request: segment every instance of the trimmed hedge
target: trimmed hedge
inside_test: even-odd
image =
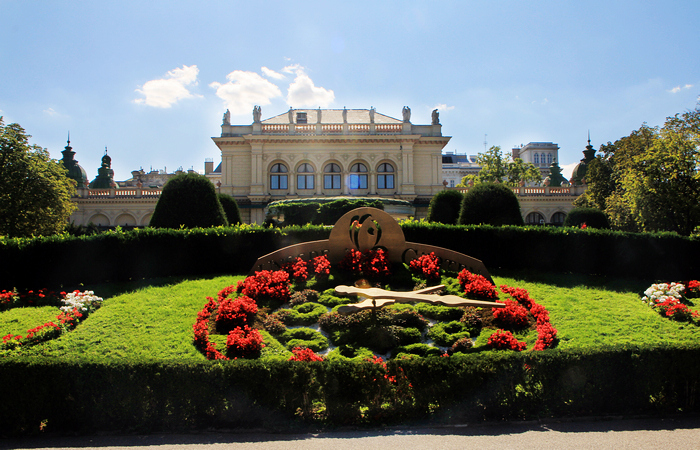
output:
[[[462,423],[469,421],[542,418],[547,417],[694,412],[700,410],[700,346],[658,346],[645,347],[625,346],[614,348],[551,350],[539,352],[499,352],[391,360],[387,364],[388,372],[411,389],[388,390],[385,382],[370,383],[366,380],[384,380],[382,365],[335,359],[321,363],[242,360],[221,362],[89,361],[72,359],[0,358],[0,398],[4,399],[0,412],[0,434],[36,433],[43,422],[46,432],[90,432],[107,431],[140,432],[210,428],[274,428],[299,426],[298,418],[329,424],[395,423],[411,419],[429,419],[434,423]]]
[[[95,235],[75,237],[66,235],[34,238],[0,239],[0,289],[74,287],[84,284],[170,276],[197,276],[228,273],[247,273],[258,257],[288,245],[309,241],[327,239],[331,229],[318,226],[290,227],[279,229],[242,225],[235,227],[179,230],[146,228],[129,231],[113,231]],[[673,280],[696,279],[700,271],[700,239],[684,237],[671,233],[629,233],[616,231],[545,227],[487,226],[460,226],[421,222],[403,222],[402,227],[407,241],[436,245],[454,250],[482,260],[488,269],[531,270],[558,273],[577,273],[652,280]]]

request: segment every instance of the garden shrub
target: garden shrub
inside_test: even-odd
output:
[[[430,222],[437,222],[447,224],[457,224],[463,199],[463,194],[456,190],[443,190],[436,194],[430,201],[427,220]]]
[[[277,316],[286,326],[303,325],[310,325],[317,322],[319,318],[322,315],[328,312],[326,307],[317,303],[305,303],[293,306],[291,309],[284,309],[276,312],[271,316]]]
[[[417,356],[422,357],[439,356],[443,355],[440,349],[436,347],[423,343],[415,343],[413,344],[405,345],[397,347],[392,353],[392,358],[401,358],[407,355]]]
[[[502,184],[484,183],[471,188],[464,196],[461,207],[458,223],[463,225],[474,224],[485,224],[497,226],[508,225],[523,225],[524,221],[521,215],[519,202],[517,197],[510,188]]]
[[[308,302],[316,302],[319,298],[319,292],[315,290],[309,289],[303,289],[305,290],[295,292],[291,295],[290,302],[291,306],[299,305]]]
[[[207,177],[193,172],[178,174],[169,180],[164,186],[148,226],[156,228],[179,228],[212,227],[228,225],[223,208],[217,197],[214,186]]]
[[[325,306],[332,308],[339,305],[343,305],[347,304],[356,303],[357,299],[354,297],[340,297],[335,295],[335,289],[331,288],[324,291],[318,298],[317,302]]]
[[[596,208],[578,207],[571,210],[566,216],[563,225],[565,227],[581,227],[585,224],[585,228],[609,229],[610,227],[609,221],[607,215],[601,210]]]
[[[451,347],[448,352],[448,353],[452,354],[461,352],[464,353],[468,352],[473,346],[473,341],[469,338],[465,337],[457,340]]]
[[[499,324],[502,327],[509,328],[523,328],[528,326],[528,310],[516,301],[507,299],[502,301],[497,301],[500,303],[505,303],[505,308],[492,308],[492,311],[495,322]]]
[[[217,197],[224,211],[225,216],[229,225],[233,225],[240,224],[241,220],[240,211],[237,203],[234,198],[230,195],[221,193],[217,193]]]
[[[415,304],[415,308],[418,313],[430,319],[441,321],[448,321],[459,320],[465,313],[464,309],[456,307],[451,307],[423,302]]]
[[[276,338],[290,350],[296,347],[303,347],[311,349],[315,352],[323,351],[328,348],[328,340],[319,332],[310,328],[295,328],[289,329]]]
[[[333,360],[347,360],[362,361],[373,358],[374,354],[369,348],[363,347],[354,347],[350,345],[341,345],[330,351],[326,356],[326,360],[332,361]]]
[[[477,330],[460,321],[452,321],[445,323],[436,323],[428,332],[428,337],[434,341],[438,345],[444,347],[451,347],[458,339],[468,338],[475,334]]]
[[[354,209],[362,207],[370,207],[383,210],[384,206],[382,200],[360,199],[352,199],[343,198],[329,202],[320,204],[318,208],[318,213],[315,224],[333,225],[346,213]]]

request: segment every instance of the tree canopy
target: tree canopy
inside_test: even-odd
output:
[[[166,183],[156,206],[149,225],[156,228],[194,228],[199,227],[204,228],[228,225],[224,210],[217,196],[214,186],[206,176],[195,173],[182,173],[172,178]]]
[[[700,107],[693,110],[667,118],[663,127],[652,128],[644,124],[639,129],[613,143],[601,146],[601,154],[592,162],[587,175],[589,189],[574,203],[578,206],[592,206],[604,210],[613,228],[631,231],[674,231],[688,236],[700,223]]]
[[[531,163],[525,163],[522,159],[518,158],[512,159],[510,155],[503,156],[500,146],[492,146],[488,151],[477,156],[477,164],[481,166],[479,173],[475,175],[468,175],[463,178],[460,185],[465,186],[471,181],[476,185],[484,183],[490,183],[499,182],[513,187],[518,186],[521,182],[538,182],[542,180],[541,172]]]
[[[460,213],[458,223],[463,225],[476,224],[487,224],[496,226],[507,225],[523,225],[524,223],[521,213],[518,199],[511,189],[504,185],[499,183],[485,183],[474,187],[464,194]]]
[[[15,123],[6,126],[0,116],[0,235],[12,237],[25,237],[60,233],[65,229],[71,213],[76,207],[71,198],[75,190],[75,182],[67,177],[67,171],[59,161],[51,159],[47,150],[28,142],[30,137],[21,126]]]

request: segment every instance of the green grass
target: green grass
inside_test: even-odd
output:
[[[77,356],[90,359],[130,357],[163,360],[204,360],[203,356],[192,346],[192,327],[197,313],[206,302],[206,296],[215,297],[219,290],[244,278],[244,276],[224,276],[208,279],[164,279],[137,283],[85,286],[105,299],[104,305],[73,331],[55,340],[23,350],[23,354],[52,357]],[[609,345],[669,343],[696,343],[700,338],[700,327],[663,318],[640,301],[640,292],[654,281],[646,282],[637,280],[607,280],[602,278],[573,275],[539,275],[510,273],[493,277],[498,285],[506,284],[527,289],[533,299],[548,308],[552,323],[559,333],[559,348],[576,348]],[[0,313],[0,335],[12,334],[25,334],[27,329],[55,319],[59,311],[54,307],[20,308]],[[271,344],[262,356],[285,356],[285,350],[264,333],[266,340]],[[526,340],[530,349],[536,340],[536,332],[530,331],[515,335],[521,340]],[[475,348],[485,349],[485,343],[492,330],[484,330],[475,343]],[[223,350],[226,337],[213,335],[212,340]]]

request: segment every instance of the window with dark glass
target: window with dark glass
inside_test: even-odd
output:
[[[341,189],[341,183],[340,166],[334,163],[330,163],[325,166],[324,171],[324,189]]]
[[[297,124],[307,124],[307,113],[305,112],[297,112]]]
[[[314,189],[314,171],[312,166],[308,163],[304,163],[299,166],[297,170],[297,189]]]
[[[547,154],[547,165],[551,165],[552,163],[552,154],[550,153],[551,154]]]
[[[287,176],[288,170],[285,164],[277,163],[272,166],[270,173],[270,188],[274,190],[286,190],[288,187],[288,180]]]
[[[391,164],[383,163],[378,166],[377,185],[378,189],[394,189],[394,168]]]
[[[540,154],[536,153],[534,155],[534,165],[539,165],[539,155]]]
[[[351,166],[349,178],[349,189],[367,189],[367,180],[368,182],[367,168],[364,164],[360,163],[356,163]]]

